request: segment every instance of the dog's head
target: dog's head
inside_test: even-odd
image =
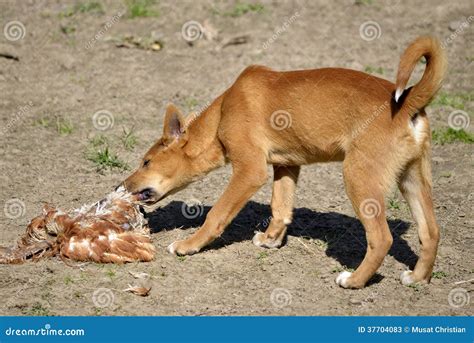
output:
[[[166,110],[162,137],[150,148],[143,158],[140,165],[137,170],[124,181],[123,184],[127,190],[135,194],[140,202],[147,204],[154,204],[167,195],[184,187],[192,181],[191,162],[184,148],[188,142],[188,134],[185,127],[185,120],[183,116],[180,112],[174,105],[170,104]]]

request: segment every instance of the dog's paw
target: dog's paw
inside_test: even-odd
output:
[[[256,232],[252,240],[253,244],[260,247],[269,248],[277,248],[281,247],[283,241],[279,240],[271,239],[267,237],[265,237],[265,234],[261,232]]]
[[[171,244],[167,247],[168,252],[175,255],[182,256],[187,255],[191,255],[196,253],[199,252],[199,249],[191,247],[186,240],[182,240],[180,241],[176,241]]]
[[[414,284],[427,284],[430,282],[430,278],[417,278],[413,272],[414,271],[407,270],[402,272],[400,276],[400,280],[403,285],[408,286]]]
[[[350,278],[352,275],[352,273],[347,271],[344,271],[338,275],[336,279],[336,283],[340,286],[344,288],[351,288],[350,282]]]
[[[408,270],[404,271],[403,271],[400,276],[400,280],[403,285],[407,286],[415,283],[415,281],[412,276],[412,271]]]

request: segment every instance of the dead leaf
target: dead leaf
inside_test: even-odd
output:
[[[130,292],[136,295],[138,295],[144,297],[148,296],[151,289],[151,287],[147,288],[148,287],[138,286],[132,286],[130,284],[128,288],[123,290],[123,291],[128,292]]]

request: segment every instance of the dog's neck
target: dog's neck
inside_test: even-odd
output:
[[[221,117],[221,107],[223,95],[214,100],[211,105],[207,108],[198,116],[191,117],[186,128],[188,136],[188,144],[184,147],[186,154],[189,158],[193,169],[195,170],[196,176],[201,176],[225,164],[225,151],[218,137],[218,129]]]

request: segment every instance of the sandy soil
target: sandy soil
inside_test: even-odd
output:
[[[0,246],[13,243],[46,201],[68,209],[102,198],[137,165],[142,155],[160,134],[165,103],[174,102],[187,112],[200,109],[227,87],[248,64],[263,64],[281,70],[335,66],[364,70],[374,69],[385,78],[394,80],[400,54],[410,41],[422,34],[436,34],[446,45],[450,68],[443,90],[451,94],[473,94],[473,31],[469,25],[455,32],[473,11],[472,1],[361,1],[327,1],[261,2],[263,9],[239,13],[234,2],[186,1],[177,5],[170,1],[161,1],[151,7],[159,16],[130,18],[128,13],[120,16],[126,5],[116,0],[102,3],[103,12],[75,6],[73,1],[1,1],[0,24],[20,21],[25,28],[17,41],[0,34],[0,53],[14,57],[0,56],[0,183],[0,206]],[[416,229],[404,200],[394,191],[388,217],[394,237],[393,247],[373,281],[363,290],[343,290],[333,282],[343,268],[355,268],[364,256],[366,244],[363,230],[344,192],[340,164],[313,165],[303,168],[297,195],[295,218],[285,246],[277,250],[261,250],[250,241],[255,230],[264,230],[269,215],[270,183],[260,190],[216,243],[196,256],[179,258],[164,251],[167,245],[194,232],[229,180],[230,168],[223,168],[163,202],[162,207],[149,216],[158,253],[153,263],[118,265],[87,264],[71,267],[56,259],[21,265],[0,265],[0,314],[7,315],[473,315],[472,282],[454,283],[474,279],[473,252],[473,208],[472,145],[457,142],[433,147],[433,177],[436,212],[443,233],[432,283],[427,286],[405,287],[400,284],[398,275],[416,262],[419,247]],[[99,172],[86,155],[100,148],[100,135],[107,138],[110,151],[130,166],[130,170],[116,168]],[[210,33],[214,27],[218,33],[214,40],[202,38],[189,44],[182,38],[182,24],[192,20],[201,23]],[[124,36],[151,37],[162,44],[159,52],[132,47],[117,47]],[[451,105],[429,106],[428,110],[434,128],[447,128]],[[381,36],[372,40],[362,39],[359,28],[367,21],[375,21]],[[152,286],[151,294],[145,298],[121,291],[136,282]],[[111,114],[115,123],[102,132],[93,119],[98,110]],[[195,219],[183,217],[183,206],[198,202]],[[123,130],[133,129],[136,145],[125,148]],[[466,112],[472,112],[474,105],[472,96],[461,104]],[[144,280],[134,279],[130,272],[147,272],[151,278]],[[462,288],[460,302],[452,304],[454,288]],[[244,44],[225,44],[243,35]]]

